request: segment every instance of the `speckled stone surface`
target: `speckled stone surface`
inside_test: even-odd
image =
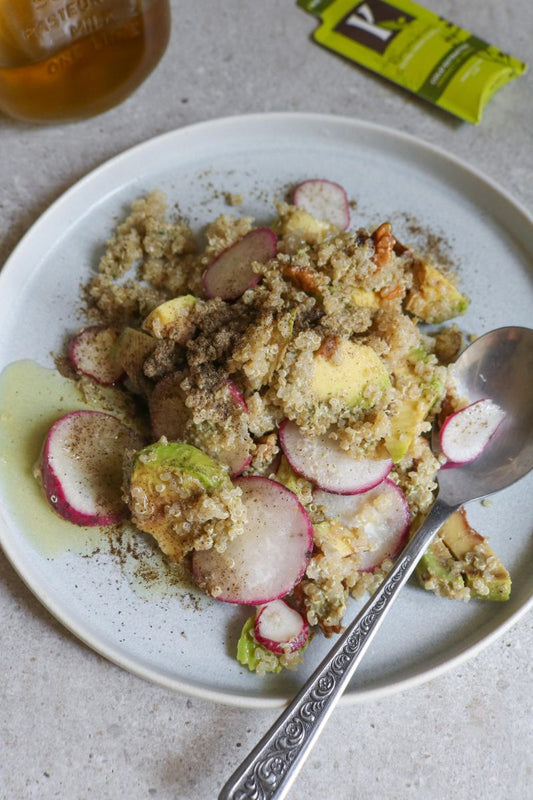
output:
[[[201,120],[249,112],[294,110],[344,114],[384,124],[443,147],[488,174],[526,207],[533,208],[533,72],[504,88],[489,105],[480,127],[463,123],[318,47],[309,39],[316,22],[291,0],[205,2],[172,0],[173,26],[170,47],[156,71],[130,99],[112,111],[85,122],[40,128],[0,118],[0,264],[5,260],[22,235],[54,199],[88,171],[125,149],[157,134]],[[4,557],[0,555],[0,743],[0,799],[23,800],[27,798],[75,800],[208,800],[215,798],[225,779],[276,717],[276,710],[251,710],[228,707],[178,695],[128,674],[88,649],[56,622],[26,588]],[[530,614],[472,659],[419,687],[336,711],[290,793],[291,800],[385,800],[501,797],[510,800],[533,796],[532,660],[533,628]],[[525,61],[533,57],[533,15],[529,0],[504,3],[494,0],[432,0],[434,10]]]

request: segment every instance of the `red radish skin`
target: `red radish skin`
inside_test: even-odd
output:
[[[249,413],[249,410],[245,400],[244,396],[239,388],[233,380],[229,379],[226,381],[228,388],[229,394],[235,402],[238,405],[242,408],[245,413]]]
[[[328,221],[342,230],[346,230],[350,223],[350,208],[348,198],[344,189],[340,184],[324,179],[310,179],[298,185],[295,189],[292,196],[292,204],[303,209],[316,218]]]
[[[222,554],[213,549],[194,552],[192,561],[193,573],[199,585],[215,598],[224,602],[259,606],[285,596],[303,577],[313,546],[312,526],[307,513],[294,493],[278,482],[261,476],[249,476],[236,479],[234,484],[242,489],[242,499],[247,516],[247,522],[244,533],[232,540]]]
[[[118,337],[118,333],[115,329],[108,326],[95,325],[85,328],[73,337],[70,343],[68,352],[69,360],[78,373],[88,376],[101,385],[110,386],[120,381],[124,375],[122,367],[115,361],[113,353]]]
[[[365,492],[382,482],[387,476],[392,468],[391,458],[373,460],[369,459],[355,460],[339,447],[337,443],[326,435],[312,437],[305,435],[295,423],[286,419],[282,422],[279,430],[281,447],[290,465],[295,472],[325,491],[349,495]]]
[[[230,472],[230,477],[235,478],[239,476],[248,468],[252,461],[249,444],[242,438],[227,456],[226,459]],[[244,397],[242,393],[236,384],[228,378],[227,383],[229,394],[234,403],[240,407],[248,415],[249,410]]]
[[[265,263],[276,255],[277,249],[277,236],[269,227],[261,227],[251,231],[240,240],[228,248],[215,259],[206,270],[202,278],[203,288],[208,298],[220,297],[224,300],[234,300],[241,296],[246,290],[256,285],[261,277],[252,268],[253,263]]]
[[[310,633],[308,624],[301,614],[279,598],[267,604],[260,609],[256,617],[254,625],[254,636],[257,642],[270,651],[280,655],[294,652],[301,649],[307,643]]]
[[[447,417],[440,431],[440,447],[448,461],[444,466],[451,467],[470,463],[481,455],[500,426],[505,416],[505,412],[490,399],[486,398],[475,402]]]
[[[371,571],[377,567],[387,558],[394,558],[401,550],[406,542],[410,526],[410,511],[404,495],[400,488],[387,478],[378,486],[362,494],[346,496],[320,491],[314,492],[314,503],[324,507],[328,518],[337,518],[344,525],[349,528],[361,527],[371,543],[375,545],[374,549],[363,554],[359,569],[363,571]],[[373,503],[369,509],[368,502]]]
[[[59,516],[77,525],[84,526],[97,526],[112,525],[122,520],[127,513],[127,508],[122,499],[122,480],[123,456],[126,449],[139,449],[143,444],[141,437],[112,415],[92,410],[73,411],[54,422],[47,435],[41,459],[41,477],[44,490],[49,503]]]

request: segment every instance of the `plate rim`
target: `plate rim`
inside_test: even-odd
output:
[[[68,205],[69,200],[89,184],[111,169],[120,167],[122,162],[134,158],[138,151],[154,148],[177,136],[199,132],[208,129],[252,123],[263,123],[268,120],[280,123],[293,120],[299,123],[318,123],[337,125],[344,125],[370,132],[376,132],[381,136],[396,140],[417,149],[421,149],[465,173],[486,186],[523,216],[526,223],[533,226],[533,213],[498,182],[462,158],[451,153],[444,148],[412,134],[382,124],[341,115],[314,113],[316,112],[291,112],[277,111],[227,116],[199,121],[158,134],[123,150],[110,157],[78,179],[46,207],[15,245],[0,268],[0,290],[12,268],[11,264],[29,239],[35,235],[35,229],[45,225],[49,217],[56,213],[56,209],[62,205]]]
[[[156,135],[125,149],[104,161],[77,180],[54,200],[36,219],[14,247],[0,270],[0,293],[32,240],[64,206],[68,207],[71,199],[95,183],[111,170],[119,170],[143,151],[164,148],[168,142],[199,132],[237,129],[241,125],[274,123],[286,125],[293,124],[342,126],[371,133],[417,150],[442,163],[447,164],[490,190],[493,196],[503,202],[522,218],[522,223],[533,228],[533,216],[523,204],[491,177],[439,146],[406,132],[366,120],[331,114],[277,111],[227,116],[199,121]],[[39,603],[72,634],[92,650],[116,665],[141,678],[188,696],[239,707],[256,708],[282,707],[289,698],[276,696],[262,697],[205,688],[163,675],[152,668],[140,666],[125,654],[116,654],[113,648],[102,646],[90,631],[82,630],[70,620],[70,616],[28,578],[23,559],[17,552],[16,542],[10,542],[10,528],[2,512],[0,518],[0,545],[12,567]],[[481,639],[467,646],[451,657],[422,672],[382,685],[367,688],[347,690],[340,701],[343,706],[383,697],[426,683],[476,655],[502,636],[533,607],[533,586],[529,599]],[[110,186],[109,195],[122,188],[134,178],[131,174],[129,179]]]

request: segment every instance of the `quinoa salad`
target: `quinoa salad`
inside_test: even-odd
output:
[[[396,555],[430,510],[443,457],[431,451],[430,428],[467,404],[454,387],[453,364],[465,342],[456,320],[470,303],[453,273],[397,239],[388,221],[372,229],[351,226],[349,201],[340,185],[313,178],[291,189],[285,199],[274,203],[268,227],[236,213],[241,197],[227,199],[232,212],[219,215],[199,235],[180,219],[170,219],[166,198],[159,190],[137,199],[107,244],[97,270],[82,292],[90,323],[72,337],[68,352],[69,373],[90,392],[91,385],[111,384],[130,406],[132,425],[110,433],[115,449],[119,440],[118,479],[105,478],[91,523],[86,503],[80,511],[57,477],[58,451],[87,433],[88,416],[69,419],[49,434],[38,476],[49,501],[60,515],[77,524],[113,524],[122,518],[153,538],[169,563],[186,565],[197,585],[216,601],[249,606],[250,616],[234,649],[238,661],[260,674],[298,666],[314,633],[339,634],[349,602],[375,590],[390,569]],[[507,570],[462,511],[452,515],[417,566],[419,588],[453,600],[507,600],[511,583]],[[103,414],[95,420],[95,438],[102,440]],[[91,465],[93,477],[110,458]]]

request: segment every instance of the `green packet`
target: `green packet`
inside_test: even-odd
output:
[[[495,92],[507,83],[525,72],[527,65],[410,0],[365,0],[358,2],[351,0],[298,0],[298,6],[321,17],[322,23],[313,35],[317,42],[370,69],[468,122],[480,123],[484,107]]]

